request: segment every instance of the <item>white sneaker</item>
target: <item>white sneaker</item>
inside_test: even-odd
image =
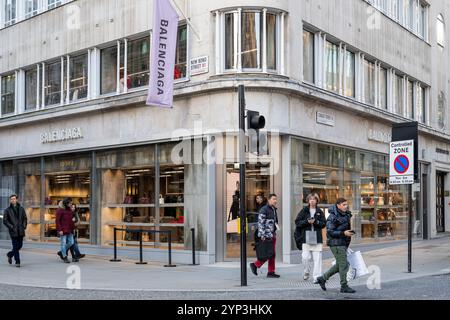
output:
[[[303,280],[307,281],[309,278],[310,274],[306,272],[305,271],[303,278]]]

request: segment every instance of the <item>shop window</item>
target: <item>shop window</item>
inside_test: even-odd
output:
[[[184,166],[170,166],[163,161],[160,168],[159,178],[156,174],[155,163],[155,145],[136,148],[130,148],[118,152],[110,151],[99,153],[97,157],[97,168],[101,170],[102,190],[102,218],[104,222],[103,243],[109,245],[113,244],[113,227],[125,227],[131,230],[136,229],[142,229],[152,231],[158,231],[171,230],[174,247],[184,248]],[[166,233],[155,233],[149,232],[143,234],[144,245],[159,247],[167,247],[168,236]],[[139,234],[134,232],[121,232],[119,236],[119,244],[129,246],[138,245]],[[159,187],[160,193],[156,195],[156,187]]]
[[[91,164],[90,154],[59,157],[49,157],[45,159],[45,201],[44,206],[45,210],[44,217],[44,241],[58,241],[55,221],[56,217],[56,212],[64,198],[71,198],[73,203],[77,206],[78,214],[79,212],[80,222],[78,228],[78,236],[79,242],[89,242],[91,230],[90,226],[91,216],[90,206],[91,204],[91,176],[90,172]]]
[[[322,145],[310,142],[303,142],[293,139],[293,153],[300,149],[304,156],[293,156],[292,167],[293,178],[301,181],[298,185],[294,182],[291,196],[303,194],[303,206],[307,205],[306,196],[311,193],[318,193],[320,201],[319,206],[324,209],[326,215],[328,215],[328,208],[333,205],[338,197],[343,197],[347,199],[353,215],[352,224],[357,233],[354,242],[360,243],[384,240],[398,240],[407,238],[408,199],[406,186],[389,186],[389,160],[387,155],[380,155],[348,149],[343,149],[332,146]],[[321,153],[337,153],[341,149],[344,161],[337,162],[333,161],[321,161]],[[294,203],[297,210],[302,207]],[[295,189],[301,187],[301,191]],[[292,248],[296,248],[294,243]]]
[[[70,77],[69,82],[69,93],[70,101],[75,101],[87,98],[88,90],[88,54],[84,54],[76,57],[70,57],[69,62],[70,67],[69,70]]]
[[[61,61],[50,63],[45,65],[44,70],[45,74],[44,79],[45,77],[44,84],[44,92],[45,106],[51,106],[63,103],[62,94],[63,79],[62,70],[62,65]]]
[[[174,78],[175,80],[182,79],[187,77],[187,25],[181,25],[178,27],[177,40],[176,54],[175,71]]]
[[[1,114],[4,115],[12,114],[15,112],[16,84],[16,77],[14,73],[9,75],[3,76],[1,78],[1,91],[0,89],[1,97]]]
[[[35,68],[25,71],[25,111],[35,110],[37,108],[38,104],[38,97],[40,96],[41,90],[39,90],[38,83],[38,71],[36,66]]]

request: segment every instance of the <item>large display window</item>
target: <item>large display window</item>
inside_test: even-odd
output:
[[[78,241],[82,243],[90,241],[91,228],[90,224],[91,218],[91,160],[90,153],[70,156],[57,156],[45,158],[45,170],[44,209],[44,217],[43,221],[44,225],[43,236],[43,241],[58,241],[55,219],[56,219],[56,212],[59,207],[60,202],[65,198],[71,198],[73,203],[77,206],[80,219],[78,230]]]
[[[346,198],[353,215],[352,222],[353,228],[357,233],[353,243],[358,243],[385,240],[398,240],[407,238],[408,196],[406,186],[393,186],[389,184],[389,159],[388,155],[383,155],[293,139],[292,146],[291,172],[292,202],[294,210],[292,214],[292,226],[298,212],[306,205],[306,197],[311,193],[318,193],[320,201],[319,206],[323,209],[328,218],[328,208],[336,203],[337,198],[342,197]],[[293,242],[292,249],[296,248]]]
[[[160,231],[171,230],[173,248],[184,248],[184,165],[173,165],[170,161],[170,148],[162,146],[158,151],[156,146],[147,146],[127,149],[122,151],[110,151],[99,153],[97,157],[97,168],[101,173],[102,220],[103,230],[102,242],[106,245],[112,245],[114,237],[114,228],[134,230],[153,230]],[[143,232],[143,245],[157,247],[167,247],[168,239],[168,234],[163,233]],[[135,232],[127,232],[121,231],[117,233],[119,246],[135,246],[139,244],[139,234]]]

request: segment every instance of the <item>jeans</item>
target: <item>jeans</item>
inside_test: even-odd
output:
[[[334,247],[330,247],[331,250],[336,260],[336,264],[322,276],[326,281],[332,276],[338,272],[340,276],[340,281],[341,287],[347,287],[347,275],[349,268],[349,264],[347,260],[347,246],[338,246]]]
[[[16,264],[20,264],[20,256],[19,252],[23,246],[23,237],[15,237],[11,239],[12,243],[12,251],[8,252],[7,256],[10,258],[14,257]]]
[[[78,246],[77,237],[78,236],[74,235],[74,242],[73,246],[69,249],[71,253],[72,257],[72,258],[76,258],[80,256],[81,254]],[[68,251],[67,250],[66,255],[68,255]]]
[[[60,236],[61,249],[61,253],[64,259],[65,258],[67,257],[67,252],[74,244],[74,238],[73,234],[67,234],[69,235],[64,235]]]
[[[273,254],[275,255],[270,259],[268,261],[268,273],[275,273],[275,266],[276,254]],[[255,263],[255,264],[257,268],[261,268],[267,260],[261,261],[257,260]],[[273,241],[274,253],[275,253],[276,244],[276,239],[277,238],[273,237]]]

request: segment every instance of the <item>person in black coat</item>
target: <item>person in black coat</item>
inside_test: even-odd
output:
[[[23,245],[23,239],[25,235],[25,231],[27,227],[27,217],[24,208],[18,203],[18,199],[17,195],[10,195],[10,206],[4,210],[3,224],[8,228],[9,232],[12,242],[12,251],[8,252],[7,255],[8,263],[12,265],[12,259],[14,256],[16,267],[20,267],[21,262],[20,257],[20,251]]]
[[[310,194],[307,198],[308,205],[299,212],[295,221],[296,229],[294,235],[297,246],[302,252],[302,260],[304,268],[304,274],[303,279],[308,281],[311,271],[311,262],[314,261],[313,277],[315,282],[322,274],[322,260],[323,242],[322,231],[326,225],[326,220],[324,212],[318,207],[319,197],[315,194]],[[311,231],[315,233],[317,241],[315,243],[309,242],[308,244],[306,233]]]

